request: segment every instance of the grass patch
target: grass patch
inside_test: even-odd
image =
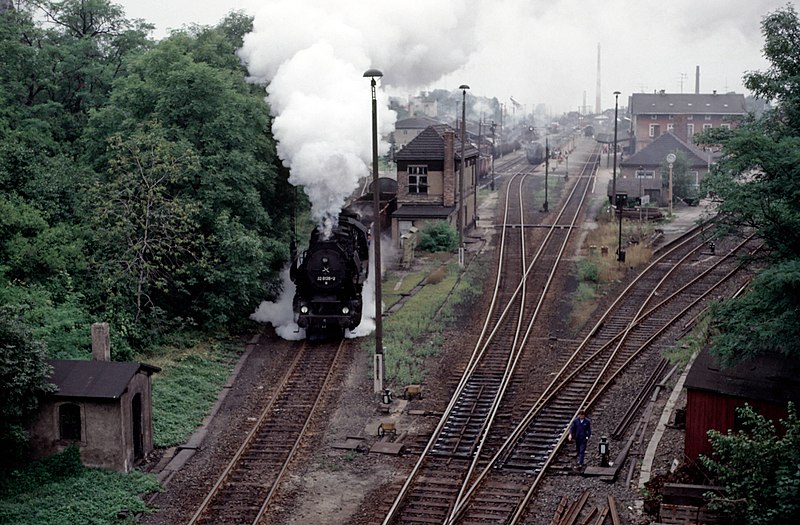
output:
[[[186,349],[170,348],[162,348],[157,354],[148,356],[145,361],[162,368],[161,372],[153,376],[153,432],[154,446],[161,448],[182,444],[207,415],[219,392],[226,381],[238,357],[237,351],[240,345],[233,342],[205,341]]]
[[[135,524],[134,514],[140,512],[152,512],[138,495],[159,490],[160,486],[154,476],[135,471],[126,474],[84,467],[80,464],[78,450],[72,447],[59,454],[31,463],[26,469],[4,474],[0,483],[0,522],[18,525],[63,525],[86,524],[96,525],[115,524]]]
[[[408,384],[422,383],[426,374],[425,359],[438,355],[445,340],[443,331],[455,318],[457,308],[479,296],[480,290],[478,286],[477,267],[462,273],[457,263],[451,261],[437,266],[442,258],[434,257],[429,261],[434,269],[426,272],[425,285],[412,299],[413,302],[385,319],[383,338],[386,381],[396,387]],[[364,343],[374,350],[374,343]],[[422,280],[414,278],[414,284]]]

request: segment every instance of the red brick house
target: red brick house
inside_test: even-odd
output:
[[[711,152],[705,152],[692,145],[685,142],[671,132],[666,132],[658,137],[646,147],[620,162],[617,174],[616,187],[617,192],[627,194],[629,201],[647,195],[650,203],[663,206],[668,205],[668,191],[662,178],[662,167],[666,161],[666,156],[670,153],[676,154],[681,153],[688,161],[688,173],[693,185],[697,187],[709,171],[714,161]],[[612,184],[609,180],[607,195],[611,196]]]
[[[717,94],[716,91],[710,94],[670,94],[663,91],[657,93],[633,93],[628,101],[631,120],[631,132],[633,140],[631,151],[635,153],[641,151],[664,133],[671,132],[684,142],[691,144],[694,134],[709,128],[735,127],[740,119],[747,114],[744,95],[735,93]]]
[[[397,208],[391,215],[393,241],[399,246],[401,237],[413,227],[420,229],[429,221],[445,220],[457,227],[459,206],[463,203],[465,229],[474,224],[476,217],[475,203],[478,150],[468,142],[464,145],[464,158],[461,157],[461,142],[453,128],[444,124],[428,127],[396,154],[397,174]],[[464,166],[464,198],[460,199],[459,170],[463,160]]]

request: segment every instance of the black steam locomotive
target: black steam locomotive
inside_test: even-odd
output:
[[[358,215],[351,211],[343,210],[329,235],[317,228],[312,231],[308,247],[290,268],[290,277],[296,287],[293,305],[295,320],[300,328],[305,328],[307,339],[324,339],[343,336],[345,329],[353,329],[360,324],[362,312],[362,289],[369,273],[369,242],[368,229],[358,219]]]
[[[529,163],[535,165],[543,163],[546,159],[547,153],[547,149],[543,143],[538,141],[533,141],[525,146],[526,157]]]

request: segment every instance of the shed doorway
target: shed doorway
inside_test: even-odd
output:
[[[131,425],[133,436],[134,462],[143,459],[143,452],[142,409],[142,403],[141,394],[138,393],[133,396],[132,403],[132,408],[131,412],[132,416],[132,425]]]

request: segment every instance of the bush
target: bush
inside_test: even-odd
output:
[[[458,234],[456,230],[452,225],[445,221],[436,221],[428,224],[420,231],[420,236],[418,245],[418,249],[430,252],[452,252],[456,250],[458,246]]]

